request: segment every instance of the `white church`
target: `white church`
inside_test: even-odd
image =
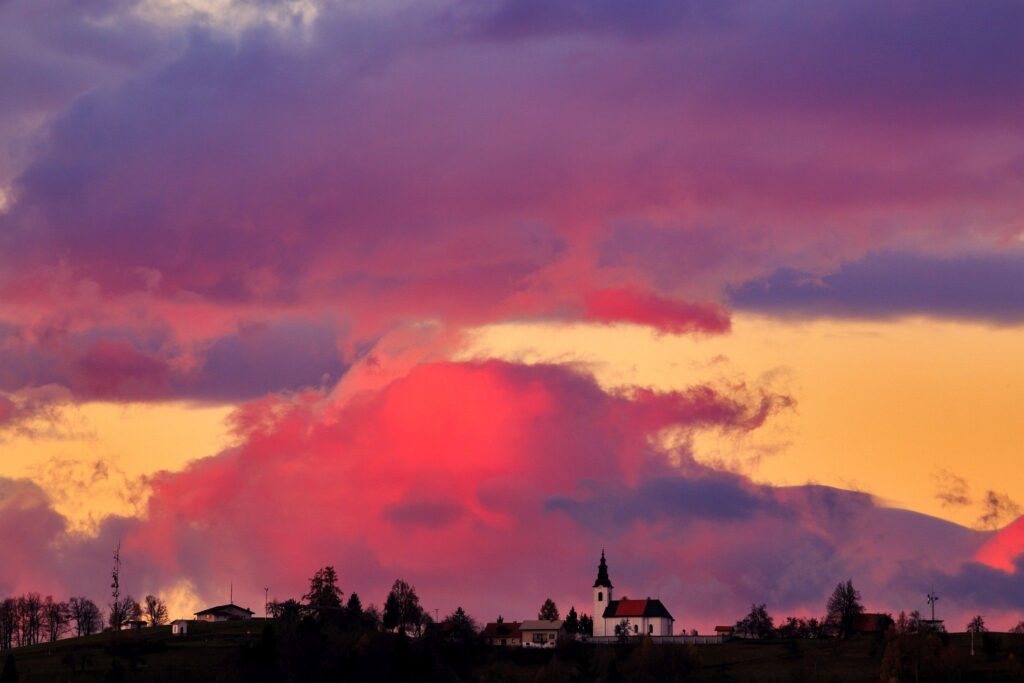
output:
[[[618,600],[613,599],[613,586],[609,578],[604,551],[602,550],[597,577],[593,587],[593,637],[618,636],[624,627],[627,635],[672,636],[674,619],[659,599],[647,598],[642,599],[630,599],[624,596]]]

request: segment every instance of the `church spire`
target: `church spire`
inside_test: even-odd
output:
[[[605,556],[604,549],[602,549],[600,561],[598,568],[597,578],[594,584],[594,588],[601,587],[611,588],[613,587],[610,581]]]

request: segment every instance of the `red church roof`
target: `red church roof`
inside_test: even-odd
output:
[[[610,601],[603,615],[604,618],[625,618],[629,617],[642,618],[660,617],[674,619],[660,600],[648,598],[644,599],[632,599],[625,598],[620,600]]]

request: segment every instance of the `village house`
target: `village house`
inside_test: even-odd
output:
[[[674,619],[660,600],[648,597],[643,599],[630,599],[624,596],[619,600],[613,599],[613,586],[610,580],[604,551],[602,549],[597,578],[593,586],[594,605],[593,614],[593,636],[598,637],[628,635],[672,636],[673,632]]]
[[[499,621],[487,623],[483,631],[482,636],[488,644],[497,646],[516,647],[520,647],[522,644],[521,622],[509,622]]]
[[[213,622],[251,619],[254,613],[254,611],[230,603],[223,605],[215,606],[195,613],[196,621],[202,621]]]
[[[527,620],[520,623],[521,640],[523,648],[553,648],[565,638],[564,620]]]

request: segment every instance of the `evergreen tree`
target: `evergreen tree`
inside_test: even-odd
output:
[[[579,619],[574,607],[575,606],[571,606],[570,611],[567,613],[564,624],[566,631],[570,634],[575,634],[579,633]]]
[[[326,566],[316,572],[310,580],[310,590],[303,598],[310,607],[320,609],[335,609],[341,607],[342,592],[338,587],[338,576],[333,566]]]
[[[351,616],[357,617],[362,615],[363,611],[361,600],[356,592],[351,593],[346,607]]]
[[[555,603],[551,598],[547,598],[539,611],[537,619],[542,620],[559,620],[559,612]]]
[[[451,614],[446,617],[441,623],[442,631],[446,637],[455,642],[467,642],[475,638],[477,631],[477,624],[460,606]]]

